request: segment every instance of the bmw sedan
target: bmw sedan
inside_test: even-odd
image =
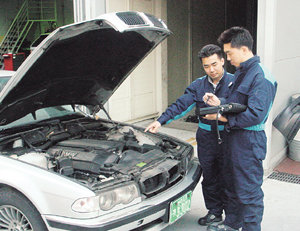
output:
[[[91,230],[160,230],[179,219],[190,209],[192,193],[201,176],[201,169],[198,162],[193,160],[193,147],[178,139],[161,134],[145,133],[142,128],[111,120],[103,105],[140,62],[161,42],[170,34],[165,24],[153,16],[139,12],[119,12],[103,15],[95,19],[65,26],[54,31],[37,47],[16,72],[0,73],[7,78],[2,82],[3,88],[0,94],[0,230],[28,231]],[[106,119],[98,118],[97,113],[103,109],[107,115]]]

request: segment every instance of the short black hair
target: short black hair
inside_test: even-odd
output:
[[[215,54],[217,54],[217,55],[220,59],[224,58],[224,56],[222,50],[219,46],[213,44],[209,44],[205,46],[199,51],[198,56],[201,62],[202,62],[202,58],[205,58],[211,56]]]
[[[248,47],[248,49],[252,51],[253,45],[253,39],[249,31],[246,29],[242,27],[234,26],[236,27],[230,27],[232,28],[226,30],[222,33],[221,34],[218,39],[218,42],[222,47],[224,44],[231,43],[231,47],[238,48],[242,47],[240,46],[244,46]]]

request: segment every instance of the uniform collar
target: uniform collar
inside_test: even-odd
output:
[[[216,86],[220,83],[222,82],[223,78],[226,74],[226,70],[224,68],[223,71],[224,69],[223,74],[222,76],[217,84],[214,84],[211,78],[209,78],[211,77],[207,75],[208,82]]]
[[[244,62],[241,63],[239,68],[237,68],[241,70],[239,71],[245,71],[249,69],[254,63],[259,63],[260,61],[260,60],[259,56],[256,56],[255,54],[255,56],[249,59]]]

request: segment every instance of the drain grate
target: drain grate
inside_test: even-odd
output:
[[[300,184],[300,177],[299,175],[295,175],[286,173],[278,172],[273,172],[272,174],[268,176],[269,179],[273,179],[285,182],[291,183]]]

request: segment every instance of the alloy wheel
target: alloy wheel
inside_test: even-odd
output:
[[[13,206],[9,205],[2,205],[4,206],[0,206],[0,230],[7,231],[33,231],[32,226],[27,217],[17,208]]]

